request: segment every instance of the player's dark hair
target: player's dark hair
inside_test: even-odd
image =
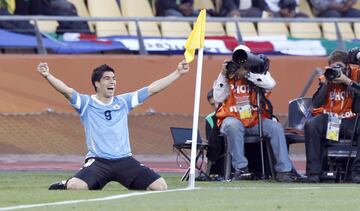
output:
[[[102,65],[94,69],[92,74],[91,79],[93,86],[95,90],[96,91],[97,91],[97,87],[96,89],[95,83],[96,81],[100,81],[100,80],[102,77],[104,73],[105,72],[109,72],[109,71],[114,73],[115,75],[115,73],[114,69],[109,66],[105,64]]]

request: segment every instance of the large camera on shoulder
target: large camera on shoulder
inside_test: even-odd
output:
[[[360,65],[360,49],[359,47],[355,47],[351,49],[350,48],[349,55],[349,63],[351,64],[355,64]]]
[[[241,49],[234,51],[232,55],[232,60],[226,63],[226,74],[229,75],[233,75],[240,67],[244,67],[245,68],[252,73],[263,74],[267,72],[269,68],[269,59],[264,55],[263,54],[255,55],[245,50]]]
[[[344,72],[342,73],[346,74],[346,67],[344,67],[338,64],[339,65],[337,65],[333,67],[329,67],[325,69],[325,73],[324,74],[325,78],[329,81],[333,81],[335,79],[339,78],[341,76],[341,72]]]

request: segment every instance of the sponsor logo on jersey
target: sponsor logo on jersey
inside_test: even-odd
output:
[[[232,112],[239,112],[239,111],[236,105],[234,106],[229,106],[229,111]],[[251,110],[254,111],[258,110],[255,108],[257,107],[252,106],[251,105]]]
[[[235,90],[233,91],[237,94],[243,93],[241,94],[249,93],[250,91],[250,86],[248,85],[242,85],[234,87],[234,85],[232,84],[230,84],[230,89]]]
[[[344,118],[348,118],[356,116],[356,114],[351,111],[346,111],[348,112],[338,114],[336,113],[329,112],[326,110],[324,110],[323,113],[327,114],[331,114],[335,116],[335,117]]]
[[[345,91],[331,91],[329,94],[329,99],[331,100],[340,101],[345,100],[345,98],[349,97],[349,92]]]

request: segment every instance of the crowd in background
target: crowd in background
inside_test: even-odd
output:
[[[78,16],[76,8],[74,5],[66,0],[0,0],[0,15],[34,15],[57,16]],[[29,34],[34,34],[34,26],[28,21],[0,21],[0,28],[5,29],[11,31],[19,32]],[[57,33],[72,32],[76,32],[91,33],[88,24],[84,21],[78,21],[74,22],[66,21],[59,21],[59,25],[57,28]]]
[[[210,14],[214,16],[229,17],[307,17],[307,15],[299,11],[299,7],[300,1],[308,1],[306,0],[245,0],[221,0],[219,1],[213,0],[214,5],[216,5],[216,11],[210,11]],[[320,17],[360,17],[360,10],[353,8],[357,0],[310,0],[309,2],[315,16]],[[194,0],[155,0],[157,16],[195,16],[199,12],[193,9]]]
[[[207,15],[215,17],[254,17],[258,18],[277,17],[275,18],[287,17],[291,18],[296,17],[308,17],[309,14],[305,14],[299,10],[300,1],[307,1],[311,7],[311,13],[316,17],[351,17],[360,17],[360,10],[353,7],[357,2],[357,0],[250,0],[210,0],[214,6],[214,9],[207,9]],[[34,15],[57,16],[78,16],[76,8],[72,3],[66,0],[0,0],[0,15]],[[200,11],[194,8],[194,0],[149,0],[149,4],[153,7],[154,15],[155,16],[196,17]],[[58,21],[59,25],[56,31],[57,34],[62,34],[65,32],[73,32],[90,33],[89,26],[86,21]],[[29,22],[31,21],[0,21],[0,28],[6,30],[29,34],[35,34],[34,26]],[[116,0],[117,3],[121,9],[121,0]],[[87,4],[87,0],[83,1]]]

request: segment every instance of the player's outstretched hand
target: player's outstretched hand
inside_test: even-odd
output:
[[[40,62],[38,66],[37,65],[37,70],[42,76],[46,78],[50,73],[49,68],[47,64],[47,63]]]
[[[186,61],[185,59],[183,60],[179,63],[178,62],[177,70],[180,74],[181,75],[185,74],[186,73],[190,70],[189,65]]]

